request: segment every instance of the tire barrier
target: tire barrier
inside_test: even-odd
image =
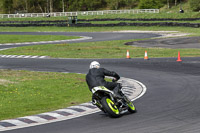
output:
[[[38,27],[51,26],[62,27],[66,27],[69,25],[66,23],[60,23],[58,24],[0,24],[0,27]]]
[[[55,23],[53,24],[62,23],[67,23],[67,20],[53,20],[51,21],[0,21],[0,24],[44,24],[42,23],[48,24]]]
[[[42,26],[67,26],[67,20],[55,20],[51,21],[0,21],[0,26],[3,27],[24,27],[37,26],[35,27]]]
[[[200,27],[200,23],[183,23],[171,22],[167,22],[151,23],[133,23],[119,22],[121,23],[113,24],[99,24],[83,23],[73,24],[72,24],[68,26],[77,27],[107,27],[122,26],[170,26],[170,27],[174,26],[189,27],[198,28]]]
[[[179,19],[165,18],[158,18],[144,19],[140,18],[136,19],[119,18],[109,19],[105,18],[107,19],[79,19],[79,21],[89,21],[87,22],[94,21],[195,21],[200,20],[200,18],[183,18]]]
[[[164,18],[160,18],[144,19],[139,18],[137,19],[121,18],[107,19],[107,18],[105,19],[78,19],[79,22],[83,22],[86,21],[84,22],[100,21],[195,21],[200,20],[200,18],[186,18],[178,19]],[[65,20],[50,20],[48,21],[44,20],[42,21],[0,21],[0,24],[45,24],[43,23],[48,24],[50,24],[55,23],[53,24],[62,23],[66,23],[69,21]]]
[[[69,26],[72,27],[106,27],[123,26],[170,26],[170,27],[174,26],[191,27],[198,28],[200,27],[200,23],[188,23],[170,22],[163,22],[147,23],[142,22],[134,23],[121,22],[119,23],[101,24],[84,23],[70,24],[66,23],[68,22],[58,21],[56,22],[52,21],[48,21],[46,24],[46,21],[37,21],[39,22],[30,21],[32,23],[24,23],[29,21],[24,21],[20,23],[0,23],[0,27],[39,27],[48,26],[65,27]]]

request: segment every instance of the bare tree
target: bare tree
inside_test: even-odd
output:
[[[62,0],[62,1],[63,13],[65,12],[64,7],[64,0]]]
[[[28,4],[27,0],[25,0],[26,11],[28,12]]]
[[[167,0],[168,10],[170,8],[170,4],[169,0]]]
[[[47,0],[47,4],[46,2],[47,6],[45,7],[47,7],[46,12],[49,13],[50,12],[49,9],[49,0]]]
[[[50,0],[50,12],[53,12],[53,0]]]
[[[42,13],[43,13],[43,10],[40,4],[38,2],[38,5]]]
[[[175,0],[175,6],[177,6],[177,0]]]

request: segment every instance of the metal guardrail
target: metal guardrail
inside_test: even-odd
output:
[[[36,17],[47,17],[49,15],[52,17],[69,16],[87,15],[97,15],[114,14],[122,14],[126,13],[130,14],[147,13],[159,13],[159,9],[135,9],[130,10],[111,10],[95,11],[86,11],[70,12],[62,12],[46,13],[32,13],[16,14],[0,14],[0,18],[19,18]]]

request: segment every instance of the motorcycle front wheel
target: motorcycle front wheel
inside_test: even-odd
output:
[[[105,111],[112,117],[116,118],[120,116],[120,114],[119,110],[115,104],[114,106],[114,102],[108,97],[104,97],[101,99],[101,103]]]
[[[137,111],[135,107],[132,102],[129,102],[128,105],[129,106],[128,111],[131,113],[136,113]]]

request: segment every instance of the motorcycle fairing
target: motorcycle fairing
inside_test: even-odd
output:
[[[114,92],[110,90],[103,86],[99,86],[92,88],[92,93],[96,93],[98,91],[104,91],[108,92],[112,94],[114,94]]]

